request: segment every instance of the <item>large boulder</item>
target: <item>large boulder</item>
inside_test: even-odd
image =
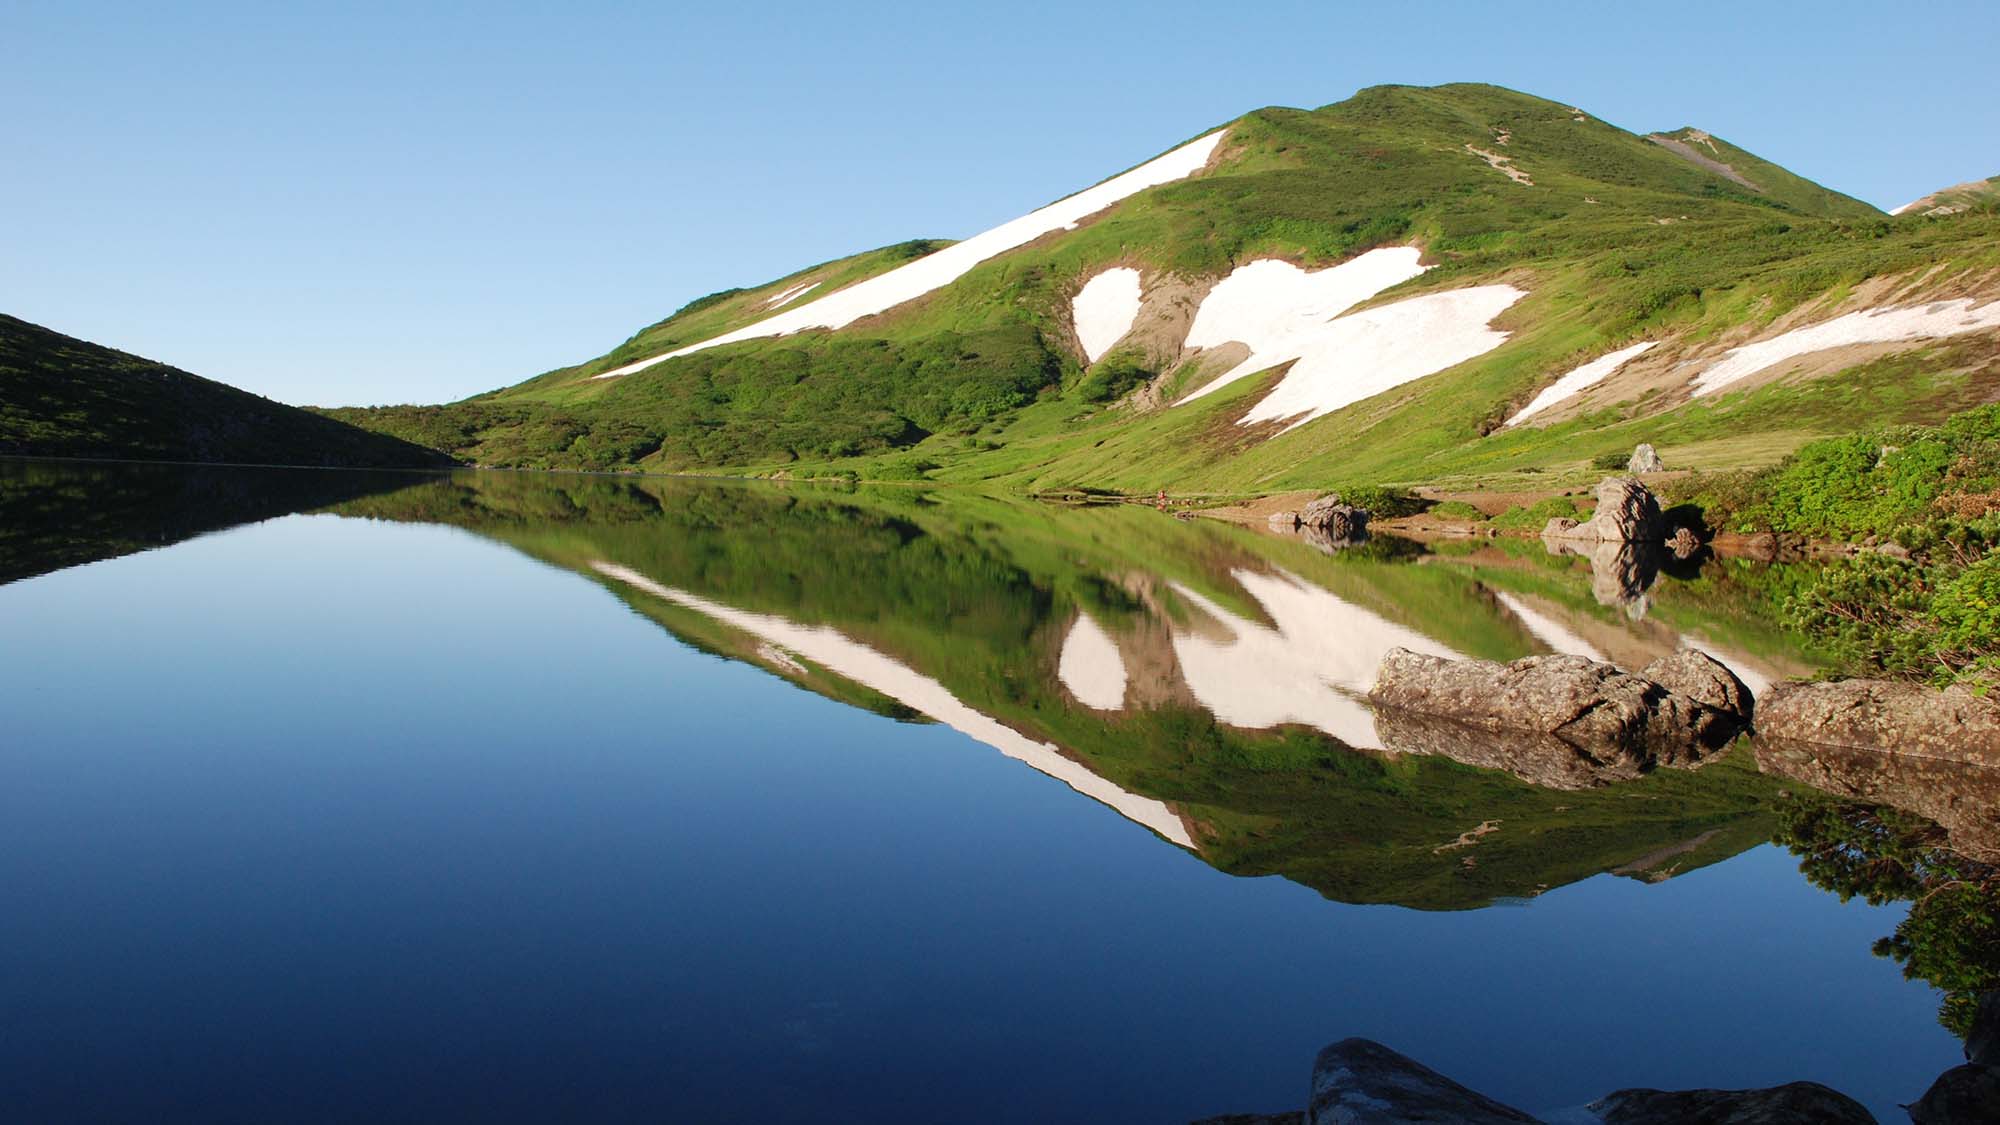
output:
[[[1968,1063],[1945,1071],[1908,1110],[1913,1125],[2000,1125],[2000,1068]]]
[[[1743,726],[1740,718],[1611,665],[1571,655],[1533,656],[1505,664],[1486,661],[1444,659],[1395,648],[1383,658],[1369,699],[1377,706],[1441,716],[1483,730],[1540,732],[1576,747],[1601,763],[1626,755],[1665,765],[1691,764],[1728,743]]]
[[[1757,706],[1757,733],[1774,738],[1867,750],[1890,755],[1938,759],[2000,769],[2000,692],[1982,696],[1961,685],[1942,690],[1914,683],[1860,679],[1784,684],[1768,690]]]
[[[1664,541],[1666,532],[1663,514],[1656,497],[1635,477],[1606,477],[1596,488],[1597,506],[1590,521],[1566,526],[1568,521],[1557,519],[1546,525],[1543,534],[1545,538],[1563,538],[1602,541],[1658,544]]]
[[[1628,461],[1627,469],[1629,473],[1640,474],[1664,471],[1666,466],[1652,445],[1648,443],[1639,443]]]
[[[1306,1119],[1309,1125],[1369,1125],[1414,1122],[1447,1122],[1465,1125],[1512,1125],[1536,1122],[1536,1118],[1471,1090],[1397,1052],[1370,1040],[1352,1037],[1322,1049],[1315,1062]]]
[[[1370,513],[1366,510],[1344,503],[1337,494],[1328,494],[1310,502],[1299,511],[1298,520],[1300,526],[1323,531],[1327,539],[1337,542],[1353,541],[1364,536]]]
[[[1862,1104],[1828,1087],[1810,1082],[1797,1082],[1767,1089],[1665,1091],[1641,1089],[1618,1090],[1584,1108],[1601,1125],[1792,1125],[1803,1121],[1830,1125],[1875,1125],[1877,1120]]]
[[[1729,668],[1706,654],[1693,649],[1682,649],[1669,656],[1660,658],[1645,666],[1638,674],[1670,690],[1747,721],[1751,716],[1754,703],[1750,689]]]

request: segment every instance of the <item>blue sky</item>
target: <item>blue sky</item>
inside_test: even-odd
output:
[[[121,5],[10,0],[0,7],[0,100],[9,121],[0,196],[0,310],[294,403],[343,404],[450,400],[598,354],[692,297],[906,237],[961,237],[1093,182],[1259,105],[1319,106],[1378,82],[1489,81],[1566,101],[1635,131],[1698,125],[1821,182],[1887,208],[1949,183],[2000,173],[2000,7],[1992,3],[1707,5],[1370,3],[1140,4],[254,4]]]

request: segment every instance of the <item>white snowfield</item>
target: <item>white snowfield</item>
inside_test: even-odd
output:
[[[1594,661],[1608,662],[1608,658],[1597,648],[1552,618],[1532,608],[1522,599],[1508,592],[1493,590],[1494,598],[1519,620],[1530,633],[1557,654],[1580,656]]]
[[[1058,679],[1078,701],[1096,710],[1113,711],[1122,709],[1129,677],[1115,642],[1088,614],[1080,614],[1063,642],[1058,661]]]
[[[667,359],[729,343],[788,334],[812,328],[838,329],[863,317],[878,314],[950,284],[982,262],[1056,230],[1074,229],[1082,220],[1148,188],[1186,178],[1204,167],[1228,130],[1219,130],[1097,185],[912,262],[739,329],[600,374],[597,378],[617,377],[648,368]]]
[[[1323,270],[1307,271],[1281,260],[1261,259],[1242,265],[1213,287],[1201,303],[1185,340],[1186,348],[1210,348],[1234,342],[1248,345],[1252,355],[1179,401],[1184,404],[1232,382],[1304,354],[1333,318],[1384,290],[1425,272],[1417,247],[1378,248]]]
[[[1526,294],[1511,285],[1487,285],[1432,294],[1342,316],[1357,303],[1424,272],[1417,247],[1376,249],[1326,270],[1308,272],[1278,260],[1260,260],[1237,268],[1204,298],[1186,339],[1187,346],[1207,348],[1233,342],[1249,346],[1252,355],[1175,404],[1190,402],[1244,377],[1295,361],[1278,386],[1239,420],[1239,425],[1289,419],[1288,431],[1343,407],[1479,356],[1505,342],[1508,334],[1491,329],[1490,321]]]
[[[1720,361],[1706,369],[1694,381],[1692,395],[1706,395],[1787,360],[1823,350],[1858,344],[1889,343],[1950,336],[2000,327],[2000,301],[1990,301],[1977,309],[1972,298],[1933,302],[1925,305],[1859,311],[1730,350]]]
[[[806,293],[819,286],[820,282],[810,282],[787,289],[765,303],[767,308],[775,308],[780,307],[795,300]]]
[[[1509,284],[1458,289],[1419,297],[1341,317],[1328,324],[1276,387],[1238,421],[1242,426],[1289,419],[1285,433],[1339,409],[1483,355],[1505,343],[1509,334],[1489,327],[1492,320],[1527,294]]]
[[[1385,749],[1363,697],[1373,685],[1380,661],[1393,646],[1455,659],[1460,655],[1425,636],[1351,604],[1288,573],[1262,574],[1239,568],[1231,573],[1276,623],[1276,629],[1239,617],[1184,585],[1173,584],[1175,592],[1219,623],[1230,637],[1222,641],[1178,631],[1172,641],[1184,680],[1195,698],[1221,722],[1246,729],[1263,729],[1291,723],[1309,725],[1356,749]]]
[[[1072,301],[1073,322],[1088,361],[1094,363],[1130,331],[1139,313],[1142,301],[1141,278],[1137,268],[1119,267],[1103,271],[1094,276],[1081,288]]]
[[[1627,362],[1655,346],[1658,341],[1644,341],[1594,359],[1566,373],[1545,389],[1506,422],[1506,426],[1513,426],[1601,382],[1613,374]]]
[[[892,658],[827,627],[807,627],[776,617],[740,610],[660,584],[629,568],[603,561],[593,561],[592,569],[651,595],[695,611],[808,660],[909,707],[1055,779],[1179,845],[1192,849],[1195,845],[1182,819],[1162,802],[1133,794],[1094,774],[1062,754],[1052,745],[1035,741],[959,701],[943,685]]]

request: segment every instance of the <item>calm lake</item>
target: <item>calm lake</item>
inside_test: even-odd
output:
[[[1933,987],[1870,951],[1907,913],[1818,889],[1778,838],[1818,794],[1742,747],[1701,766],[1626,777],[1579,760],[1446,745],[1377,723],[1360,698],[1388,646],[1503,660],[1558,648],[1636,665],[1695,644],[1757,683],[1812,671],[1815,659],[1768,619],[1784,567],[1550,557],[1538,543],[1375,541],[1345,550],[1140,508],[1065,508],[920,489],[862,491],[614,477],[471,473],[437,476],[0,462],[0,1119],[29,1121],[628,1120],[1160,1122],[1303,1106],[1316,1049],[1343,1036],[1373,1037],[1505,1102],[1547,1111],[1625,1087],[1748,1087],[1812,1078],[1893,1119],[1960,1055]]]

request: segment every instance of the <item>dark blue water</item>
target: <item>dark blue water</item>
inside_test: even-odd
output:
[[[944,725],[902,722],[805,690],[760,667],[694,649],[586,576],[457,527],[300,514],[0,585],[0,1117],[9,1120],[369,1120],[1162,1121],[1301,1106],[1316,1048],[1350,1034],[1377,1038],[1496,1097],[1536,1110],[1578,1103],[1620,1086],[1749,1086],[1815,1078],[1864,1099],[1886,1120],[1958,1056],[1931,989],[1869,953],[1903,911],[1842,902],[1804,882],[1791,855],[1768,844],[1655,884],[1600,873],[1517,904],[1454,912],[1342,903],[1287,878],[1229,875],[1097,802]]]

